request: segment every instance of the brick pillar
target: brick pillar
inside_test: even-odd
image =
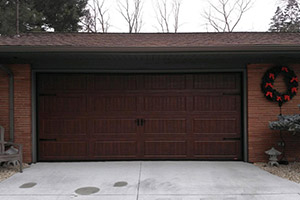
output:
[[[9,79],[7,73],[0,69],[0,125],[4,127],[5,131],[5,141],[8,141],[9,137],[9,86],[8,88],[9,83]]]
[[[23,145],[23,150],[24,162],[32,162],[32,158],[31,154],[32,150],[32,146],[31,113],[31,69],[30,65],[24,64],[15,64],[11,65],[4,65],[11,69],[14,75],[14,130],[15,142]],[[5,129],[5,139],[8,140],[9,138],[9,79],[7,74],[1,71],[0,72],[0,123]]]
[[[250,162],[258,162],[267,161],[268,158],[264,152],[273,146],[280,151],[283,149],[276,144],[280,141],[279,131],[269,130],[267,122],[277,120],[277,116],[280,112],[278,104],[267,100],[261,90],[261,86],[262,78],[266,70],[274,66],[270,64],[252,64],[247,66],[248,80],[248,137],[249,159]],[[286,155],[289,161],[293,161],[296,159],[300,159],[300,134],[293,137],[291,133],[285,132],[283,135],[286,142]],[[300,112],[297,105],[300,104],[300,94],[298,94],[289,102],[285,103],[282,107],[282,114],[299,114]],[[282,77],[278,77],[275,81],[274,85],[280,91],[285,91],[285,85]],[[298,77],[300,76],[300,65],[289,65],[290,68],[294,70]]]

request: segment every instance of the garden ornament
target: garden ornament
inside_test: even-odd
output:
[[[271,157],[269,157],[269,161],[268,164],[271,166],[277,166],[278,168],[279,164],[278,161],[277,156],[281,155],[281,152],[280,152],[273,147],[269,150],[264,152]]]

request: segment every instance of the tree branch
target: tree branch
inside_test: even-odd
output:
[[[213,3],[209,3],[210,7],[209,12],[205,11],[203,16],[207,21],[208,23],[215,31],[220,32],[233,32],[234,30],[241,20],[243,16],[252,6],[252,0],[218,0],[218,3],[214,4]]]
[[[180,25],[179,24],[179,17],[181,5],[182,5],[181,0],[172,0],[171,8],[173,8],[170,10],[168,9],[169,5],[167,0],[156,0],[156,18],[162,32],[166,32],[169,33],[170,31],[170,24],[173,23],[174,32],[177,33],[178,30]],[[170,21],[170,17],[172,14],[172,21]],[[174,22],[173,20],[174,17]]]
[[[137,33],[141,30],[142,24],[142,10],[143,6],[142,4],[142,0],[134,0],[134,8],[131,12],[129,1],[130,0],[126,0],[125,6],[120,0],[118,0],[119,13],[121,14],[127,23],[129,31],[129,33],[132,33],[133,31],[136,33]]]

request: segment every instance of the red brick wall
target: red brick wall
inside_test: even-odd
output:
[[[5,129],[5,140],[7,141],[9,137],[8,138],[9,134],[9,89],[8,85],[9,83],[9,79],[7,73],[0,69],[0,125],[4,127]]]
[[[266,64],[253,64],[248,66],[248,129],[249,141],[248,145],[249,151],[249,161],[254,162],[265,161],[269,158],[263,152],[273,146],[279,150],[283,150],[277,146],[277,142],[280,141],[279,132],[270,130],[267,125],[269,121],[277,120],[277,116],[279,113],[279,107],[275,102],[271,102],[266,99],[261,91],[260,85],[262,77],[267,69],[273,66],[272,65]],[[7,65],[13,71],[15,80],[15,97],[14,101],[15,105],[15,142],[20,143],[24,145],[24,162],[32,162],[31,151],[32,149],[31,134],[31,70],[30,65]],[[0,123],[6,130],[5,138],[9,139],[9,112],[8,108],[9,102],[9,93],[8,86],[9,80],[7,74],[0,70]],[[300,159],[300,135],[292,136],[291,133],[284,133],[284,137],[286,141],[286,152],[287,158],[291,161],[295,160],[295,158]],[[293,100],[283,105],[282,110],[283,114],[291,114],[300,113],[297,106],[300,102],[300,93],[292,99]],[[300,65],[290,65],[294,70],[299,77],[300,75]],[[283,87],[278,78],[275,82],[279,88]]]
[[[280,112],[278,104],[267,100],[261,90],[261,81],[263,76],[267,69],[273,66],[269,64],[252,64],[247,66],[248,76],[248,134],[249,162],[256,162],[267,161],[268,157],[266,156],[264,152],[272,147],[272,146],[281,151],[283,149],[276,144],[280,141],[279,131],[270,130],[268,127],[268,122],[271,121],[277,120],[277,116]],[[295,136],[290,133],[283,133],[284,138],[286,141],[286,156],[288,160],[293,161],[296,159],[300,159],[300,134]],[[282,109],[282,114],[299,114],[300,112],[297,105],[300,104],[300,93],[289,102],[283,104]],[[284,84],[281,78],[276,79],[274,84],[279,91],[284,91]],[[288,66],[294,70],[298,77],[300,77],[300,65],[290,65]]]
[[[18,64],[12,65],[5,65],[13,71],[14,75],[14,124],[15,143],[23,144],[23,150],[24,162],[32,162],[31,151],[32,153],[31,130],[31,69],[30,65]],[[5,135],[7,141],[9,137],[9,79],[7,74],[1,70],[0,71],[0,124],[4,127],[6,132]]]

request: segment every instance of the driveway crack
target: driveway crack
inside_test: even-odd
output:
[[[136,200],[140,199],[139,198],[139,193],[140,187],[141,177],[142,163],[141,161],[140,163],[139,176],[138,181],[137,192],[137,196]]]

